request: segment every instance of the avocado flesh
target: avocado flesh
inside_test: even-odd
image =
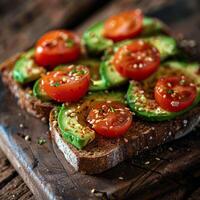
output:
[[[38,79],[41,75],[43,72],[44,74],[46,70],[42,67],[37,65],[34,60],[33,58],[34,54],[34,49],[32,49],[22,55],[16,62],[14,66],[13,73],[13,79],[22,84],[25,84],[33,81]]]
[[[200,79],[198,74],[197,73],[199,69],[199,64],[197,63],[189,63],[174,61],[170,61],[172,62],[167,62],[163,64],[160,68],[153,76],[142,82],[131,81],[127,94],[127,101],[131,109],[136,115],[141,117],[149,121],[163,121],[172,119],[190,110],[199,103],[200,99]],[[154,87],[158,78],[164,76],[180,76],[181,74],[186,76],[196,83],[197,87],[197,96],[192,105],[185,109],[185,110],[178,112],[169,112],[161,108],[155,101],[153,93]],[[145,92],[140,92],[143,91]]]
[[[106,84],[108,88],[110,87],[117,86],[121,85],[127,82],[128,79],[127,78],[122,76],[115,68],[116,67],[112,64],[113,56],[114,58],[114,53],[121,47],[128,44],[132,43],[135,40],[127,40],[117,43],[113,46],[113,50],[112,55],[109,55],[109,52],[106,52],[105,59],[105,60],[101,62],[100,68],[100,72],[102,79]],[[160,53],[161,60],[163,60],[171,56],[177,55],[176,54],[178,50],[177,49],[176,41],[172,38],[168,36],[160,35],[157,36],[155,36],[144,38],[140,38],[143,40],[150,43],[152,45],[156,47]]]
[[[39,79],[34,83],[33,90],[33,95],[39,99],[43,101],[48,101],[52,100],[47,94],[44,90],[42,90],[40,86],[41,82],[41,79]]]
[[[100,60],[92,58],[86,58],[84,59],[80,59],[74,64],[78,63],[76,64],[82,64],[88,66],[90,70],[91,82],[89,90],[92,91],[96,91],[103,90],[107,89],[105,81],[101,79],[100,73],[99,72],[100,64]]]
[[[105,82],[101,79],[99,71],[100,61],[100,60],[93,58],[81,58],[75,62],[74,62],[70,64],[75,64],[88,66],[88,67],[90,71],[91,82],[89,90],[92,91],[96,91],[103,90],[107,89]],[[54,68],[54,71],[58,70],[62,70],[62,67],[67,65],[61,65]]]
[[[103,32],[104,22],[102,21],[103,22],[99,22],[90,27],[87,31],[84,32],[83,37],[83,42],[85,45],[90,54],[92,54],[96,55],[100,54],[104,51],[109,48],[114,44],[113,41],[104,37],[103,36]],[[164,26],[159,20],[152,18],[148,17],[144,17],[143,22],[143,29],[141,35],[138,36],[148,36],[152,34],[156,34],[162,32],[164,28]]]
[[[58,125],[62,135],[64,139],[65,140],[77,148],[80,149],[84,148],[88,143],[92,142],[95,138],[95,131],[91,129],[88,125],[86,121],[86,117],[82,115],[84,111],[85,113],[85,109],[87,110],[91,107],[92,103],[99,101],[117,101],[124,102],[124,94],[120,92],[112,92],[108,94],[107,94],[103,92],[98,92],[87,96],[85,96],[82,103],[73,104],[68,106],[63,105],[60,110],[58,114]]]

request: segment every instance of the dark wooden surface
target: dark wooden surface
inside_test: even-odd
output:
[[[48,134],[48,127],[19,109],[16,105],[16,101],[4,87],[0,84],[0,96],[1,102],[5,102],[9,107],[2,103],[0,106],[1,115],[0,116],[0,145],[3,150],[11,162],[23,178],[26,183],[34,193],[36,199],[83,199],[108,198],[117,199],[131,195],[131,199],[199,199],[200,191],[200,128],[188,136],[178,141],[174,142],[148,153],[124,162],[116,167],[98,176],[88,176],[74,172],[72,168],[65,162],[58,159],[63,157],[58,151],[53,151],[53,146]],[[9,8],[8,3],[4,0],[0,2],[0,8],[4,5],[5,10],[0,12],[1,21],[6,29],[0,29],[1,36],[0,40],[0,57],[1,61],[19,50],[29,47],[38,36],[47,30],[56,27],[75,27],[78,23],[75,18],[79,20],[77,12],[80,8],[83,13],[85,8],[85,13],[90,12],[81,3],[75,3],[77,9],[72,15],[73,6],[66,10],[63,5],[72,1],[23,1],[24,10],[28,10],[25,15],[19,12],[19,5],[12,5],[15,12],[11,14],[6,11],[5,4]],[[200,6],[198,0],[189,1],[185,0],[170,0],[166,1],[162,0],[153,0],[150,2],[147,0],[136,1],[128,0],[119,0],[108,4],[95,13],[85,22],[76,29],[80,32],[95,21],[123,9],[133,7],[140,7],[150,15],[159,17],[171,26],[174,31],[184,33],[187,37],[199,41],[200,37],[200,17],[198,13]],[[34,199],[30,191],[2,153],[0,151],[0,199]],[[46,11],[42,14],[40,8],[38,12],[41,18],[35,17],[31,20],[26,21],[28,13],[35,13],[40,6],[46,7]],[[43,145],[36,144],[40,136],[48,142]],[[31,135],[31,141],[26,141],[23,135]],[[96,189],[96,193],[91,193],[92,188]],[[10,34],[15,34],[10,40]],[[16,22],[15,28],[11,28]],[[21,0],[15,1],[22,3]]]

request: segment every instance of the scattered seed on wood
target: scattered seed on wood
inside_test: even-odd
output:
[[[46,143],[46,140],[42,138],[39,138],[37,142],[39,145],[42,145]]]
[[[24,139],[27,141],[31,141],[31,137],[28,135],[26,135]]]
[[[147,161],[143,164],[148,165],[150,164],[150,161]]]
[[[96,190],[93,188],[92,190],[91,188],[91,193],[95,193]]]
[[[172,152],[174,150],[172,149],[174,148],[170,147],[167,149]]]

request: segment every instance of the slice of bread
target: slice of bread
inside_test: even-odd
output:
[[[0,70],[2,74],[2,81],[7,85],[14,96],[17,97],[18,103],[22,109],[24,109],[29,113],[45,122],[46,120],[47,122],[49,118],[49,114],[51,110],[54,106],[51,102],[43,102],[37,98],[33,96],[32,89],[30,86],[23,86],[19,84],[13,79],[12,74],[12,70],[16,61],[20,56],[23,53],[20,53],[10,58],[0,65]]]
[[[104,171],[108,169],[113,167],[119,163],[145,150],[150,149],[162,144],[182,137],[187,134],[199,123],[200,119],[200,105],[189,112],[182,116],[174,120],[162,122],[150,122],[144,121],[135,117],[133,126],[129,130],[123,137],[115,139],[114,138],[110,139],[97,135],[94,141],[86,146],[83,150],[78,150],[73,146],[64,140],[61,133],[57,123],[56,110],[57,109],[53,109],[50,114],[50,119],[49,119],[51,135],[52,138],[57,145],[60,150],[64,155],[67,161],[73,166],[76,171],[81,171],[88,174],[96,174]]]

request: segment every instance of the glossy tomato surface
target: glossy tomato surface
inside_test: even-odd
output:
[[[178,76],[174,76],[170,77],[164,77],[159,79],[155,87],[154,93],[156,102],[158,103],[160,107],[170,112],[178,112],[183,110],[190,106],[194,101],[197,95],[197,90],[195,84],[190,81],[184,76],[176,77]]]
[[[113,63],[120,74],[125,77],[139,81],[146,79],[158,69],[160,62],[160,55],[158,50],[154,47],[148,43],[147,43],[140,40],[133,42],[118,49],[118,50],[115,54],[113,59]]]
[[[137,9],[138,10],[133,10],[127,11],[120,13],[117,15],[112,16],[105,21],[104,26],[104,37],[111,39],[114,41],[118,41],[126,39],[131,38],[140,34],[142,30],[142,26],[143,16],[141,10]]]
[[[88,68],[84,66],[79,65],[77,66],[71,65],[69,66],[63,67],[62,70],[55,71],[49,72],[45,75],[42,78],[41,82],[41,86],[46,92],[48,96],[49,96],[56,101],[61,102],[73,102],[77,101],[84,96],[87,92],[89,87],[90,81],[90,76]]]
[[[38,65],[45,66],[50,66],[51,68],[55,66],[60,64],[64,64],[75,60],[79,57],[80,53],[80,40],[78,36],[76,34],[69,31],[63,30],[54,30],[56,31],[51,31],[45,34],[40,38],[36,44],[35,55],[35,59]]]
[[[130,127],[132,123],[132,114],[127,107],[126,108],[123,104],[116,102],[100,102],[94,105],[94,106],[89,113],[87,120],[92,126],[93,129],[99,134],[106,137],[117,137],[123,135],[127,132]]]

